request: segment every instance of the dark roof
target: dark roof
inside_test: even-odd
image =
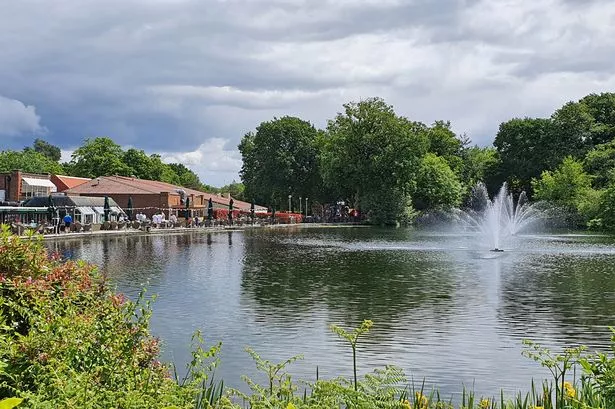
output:
[[[53,196],[54,206],[59,207],[104,207],[104,197],[73,196],[59,196]],[[24,206],[35,207],[44,207],[48,206],[48,196],[42,196],[40,197],[35,197],[24,203]],[[121,207],[111,198],[109,198],[109,205],[112,207]]]

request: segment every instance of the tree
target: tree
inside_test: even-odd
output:
[[[462,185],[455,174],[443,158],[432,153],[428,153],[423,157],[417,177],[417,185],[415,193],[413,197],[413,204],[417,210],[429,210],[433,209],[446,210],[457,206],[460,204],[462,192]]]
[[[590,94],[580,100],[579,103],[585,106],[589,114],[593,119],[591,130],[591,145],[594,146],[601,144],[607,143],[615,139],[615,93],[603,93],[599,94]]]
[[[248,198],[244,195],[245,187],[243,183],[237,182],[234,180],[230,184],[223,186],[216,190],[222,193],[229,193],[233,198],[244,201],[250,201],[253,199]]]
[[[121,147],[108,137],[98,137],[93,139],[86,139],[84,144],[74,151],[70,165],[71,174],[75,176],[94,178],[101,176],[117,175],[126,176],[130,176],[133,171],[123,160],[124,153]]]
[[[37,138],[34,142],[32,148],[28,147],[24,148],[24,151],[28,150],[32,150],[41,154],[45,156],[51,160],[55,162],[59,162],[61,158],[61,152],[60,148],[49,143],[43,140]]]
[[[611,182],[615,182],[615,140],[604,144],[598,145],[592,150],[587,153],[583,162],[585,170],[589,173],[594,176],[594,186],[598,188],[604,188]]]
[[[21,151],[13,151],[9,150],[0,152],[0,172],[8,172],[14,170],[19,170],[30,173],[39,173],[60,174],[64,173],[63,167],[57,162],[42,154],[31,149]]]
[[[459,174],[462,170],[463,162],[461,156],[463,149],[463,142],[455,134],[451,129],[451,125],[450,121],[437,121],[427,130],[427,135],[429,142],[429,146],[428,151],[444,159],[455,173]]]
[[[177,184],[184,187],[196,190],[203,191],[205,190],[205,186],[201,182],[197,174],[190,169],[184,165],[179,163],[172,163],[168,165],[169,169],[174,172],[178,176],[178,180]],[[167,174],[166,177],[169,177],[173,175]]]
[[[516,118],[501,124],[494,143],[500,159],[500,164],[497,171],[501,179],[500,183],[508,180],[509,187],[516,192],[526,191],[531,195],[531,179],[540,177],[542,171],[554,169],[563,159],[570,149],[566,147],[554,148],[559,142],[552,120],[540,118],[528,118],[520,119]],[[577,150],[575,145],[573,149]]]
[[[545,201],[564,209],[570,213],[575,219],[580,218],[580,221],[586,222],[597,216],[599,210],[600,192],[596,191],[591,187],[592,179],[583,169],[582,163],[570,157],[566,157],[563,161],[554,171],[544,171],[539,179],[533,180],[534,194],[535,199]]]
[[[339,113],[334,120],[329,122],[321,156],[323,178],[328,186],[333,187],[340,196],[354,199],[354,205],[374,219],[388,224],[397,222],[407,214],[409,199],[416,188],[415,181],[416,175],[421,164],[421,157],[427,152],[429,145],[426,126],[396,115],[392,107],[379,98],[344,105],[344,113]]]
[[[497,152],[494,148],[488,147],[483,148],[476,146],[464,149],[462,153],[462,169],[460,178],[465,188],[468,192],[473,187],[480,181],[488,183],[494,170],[499,164],[499,160]],[[500,187],[498,186],[494,190]]]
[[[240,173],[241,178],[245,188],[244,196],[262,203],[279,206],[285,203],[288,195],[292,195],[296,201],[299,197],[314,196],[318,190],[319,180],[317,140],[319,132],[312,124],[299,118],[286,116],[272,121],[263,122],[256,128],[256,132],[247,133],[242,139],[238,147],[242,155],[243,163]]]

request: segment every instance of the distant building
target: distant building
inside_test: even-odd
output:
[[[102,197],[107,196],[111,198],[123,208],[127,209],[129,198],[132,198],[133,214],[140,212],[150,217],[155,213],[164,212],[168,218],[172,214],[179,214],[186,209],[187,202],[192,216],[206,216],[208,204],[210,197],[215,208],[223,208],[228,209],[230,198],[178,186],[163,182],[120,176],[104,176],[96,178],[65,191],[66,195],[95,196]],[[234,209],[250,211],[250,203],[234,200]],[[263,207],[259,206],[257,211],[262,211]]]
[[[35,197],[47,196],[57,191],[57,187],[50,179],[50,174],[34,174],[22,172],[18,169],[11,172],[0,173],[0,202],[20,202]]]
[[[56,186],[58,192],[63,192],[67,190],[75,187],[87,182],[92,179],[71,176],[57,175],[51,175],[50,179],[52,183]]]

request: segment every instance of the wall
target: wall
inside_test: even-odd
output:
[[[14,171],[0,174],[0,190],[5,190],[5,200],[15,202],[19,201],[19,197],[21,193],[21,171],[16,170],[18,171]]]

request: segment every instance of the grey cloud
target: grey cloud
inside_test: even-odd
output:
[[[68,0],[44,3],[34,0],[3,3],[0,15],[0,94],[37,108],[35,113],[49,130],[46,138],[66,149],[77,147],[86,136],[109,135],[122,144],[171,154],[196,151],[210,140],[226,140],[233,150],[241,136],[261,121],[285,114],[300,115],[322,127],[346,101],[379,95],[385,97],[402,114],[428,123],[436,119],[451,119],[455,127],[486,144],[502,119],[520,113],[534,114],[552,111],[561,100],[573,99],[583,92],[611,84],[615,8],[611,1],[524,0],[208,0]],[[0,139],[9,147],[31,143],[32,131],[10,135],[0,127]],[[549,77],[563,73],[583,74],[563,84],[551,85]],[[527,98],[533,92],[541,92],[541,97]]]

